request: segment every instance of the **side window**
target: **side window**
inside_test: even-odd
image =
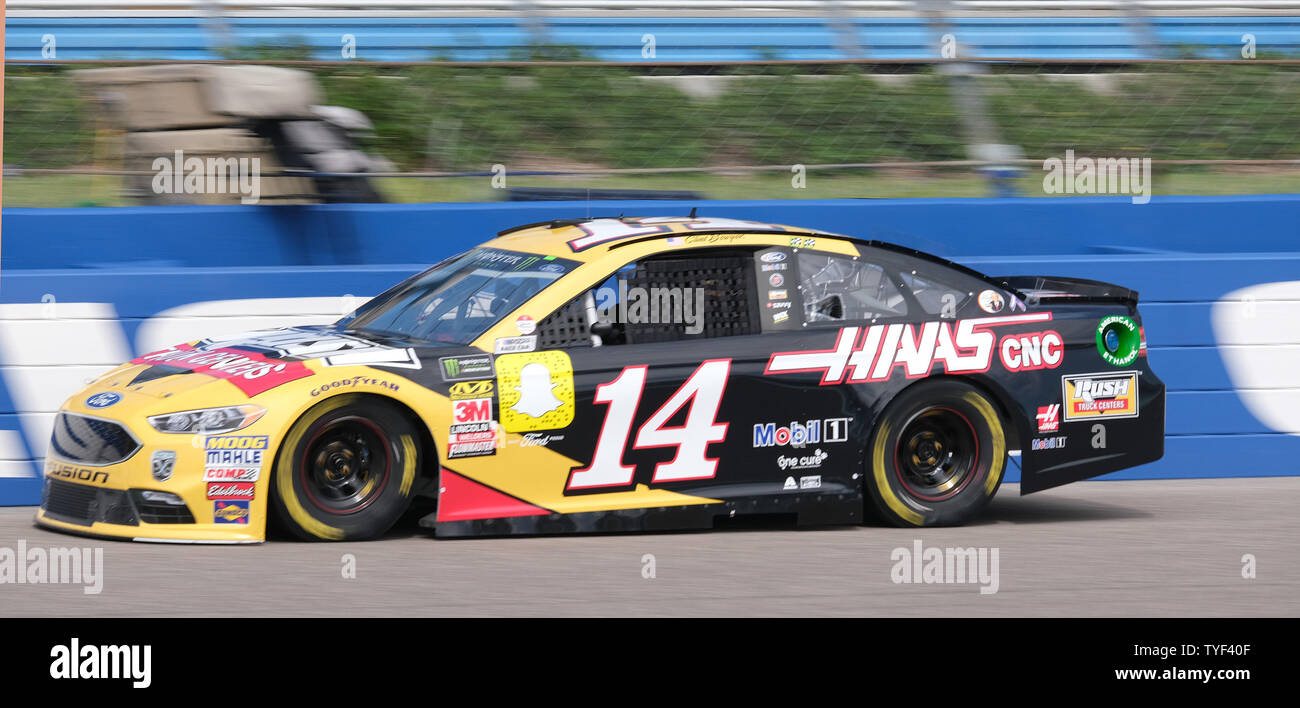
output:
[[[733,249],[713,249],[661,255],[631,263],[543,319],[538,328],[538,348],[556,348],[680,341],[759,333],[752,252]]]
[[[865,320],[880,317],[897,317],[908,315],[908,303],[883,266],[866,259],[801,251],[797,255],[800,293],[802,297],[804,318],[807,323],[848,320]]]
[[[953,318],[973,299],[973,292],[939,280],[944,274],[923,273],[913,270],[900,272],[900,278],[920,306],[927,314],[943,318]],[[960,278],[948,278],[948,280],[957,280]]]

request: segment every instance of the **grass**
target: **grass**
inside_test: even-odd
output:
[[[840,198],[993,197],[988,181],[968,173],[946,175],[907,173],[858,172],[833,174],[808,174],[805,189],[792,189],[791,176],[784,173],[764,173],[739,176],[716,174],[620,175],[601,177],[550,177],[508,178],[509,186],[563,187],[570,188],[691,190],[709,199],[811,199]],[[121,198],[118,178],[108,176],[42,175],[4,178],[3,184],[3,206],[11,207],[129,206],[135,203]],[[1300,170],[1238,173],[1184,172],[1154,175],[1153,195],[1220,195],[1286,193],[1300,193]],[[391,202],[489,202],[504,199],[502,191],[492,189],[488,178],[385,178],[376,180],[377,189]],[[1041,175],[1031,174],[1014,181],[1021,194],[1030,197],[1044,196]]]
[[[453,67],[436,65],[388,69],[359,64],[314,69],[326,103],[361,109],[377,128],[366,149],[389,158],[401,170],[484,170],[499,162],[517,170],[553,165],[623,168],[955,160],[967,158],[962,124],[949,81],[928,68],[892,77],[865,76],[845,67],[807,76],[777,65],[721,70],[709,78],[718,93],[692,96],[632,68],[595,66]],[[1169,159],[1300,159],[1294,117],[1300,114],[1300,69],[1244,62],[1233,65],[1172,65],[1094,75],[1102,89],[1048,74],[998,73],[980,79],[999,138],[1033,156],[1059,155],[1072,148],[1080,155]],[[57,67],[14,67],[6,76],[4,163],[30,168],[104,164],[113,142],[109,133],[97,138],[96,108],[77,93],[67,72]]]

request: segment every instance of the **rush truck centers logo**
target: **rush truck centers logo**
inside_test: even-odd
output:
[[[1065,421],[1139,417],[1138,371],[1127,371],[1116,373],[1096,373],[1062,377]]]

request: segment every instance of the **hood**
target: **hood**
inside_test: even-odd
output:
[[[285,383],[310,376],[320,367],[377,366],[415,369],[422,368],[414,342],[397,338],[363,336],[328,326],[273,329],[212,338],[178,345],[137,357],[125,368],[115,371],[106,383],[122,385],[132,392],[147,396],[166,397],[197,388],[219,379],[229,381],[251,398]]]

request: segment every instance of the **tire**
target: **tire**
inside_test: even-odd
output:
[[[308,540],[359,541],[376,539],[388,531],[411,505],[419,463],[419,435],[411,422],[397,410],[372,397],[350,394],[333,397],[307,411],[291,428],[277,455],[271,487],[272,508],[280,525],[299,538]]]
[[[869,512],[894,525],[906,527],[962,525],[976,517],[995,495],[1005,473],[1007,446],[1004,426],[995,407],[988,397],[971,385],[953,380],[937,380],[918,384],[904,391],[887,407],[875,429],[868,448],[866,479]]]

